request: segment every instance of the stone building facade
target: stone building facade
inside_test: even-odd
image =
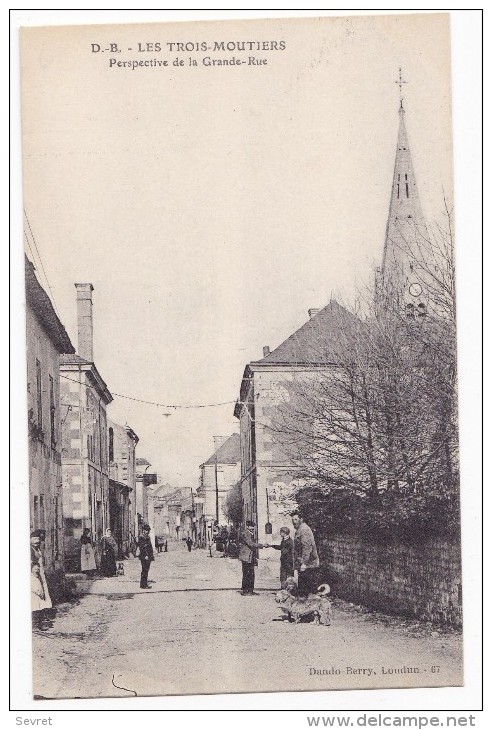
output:
[[[112,396],[94,364],[93,349],[92,294],[93,288],[91,284],[76,284],[77,296],[78,354],[65,355],[60,358],[60,382],[62,421],[62,469],[64,501],[65,549],[65,564],[69,571],[80,571],[80,537],[85,526],[90,529],[97,556],[100,543],[105,530],[110,526],[109,513],[109,473],[107,407],[112,400]]]
[[[34,265],[25,257],[26,290],[27,377],[28,403],[29,493],[31,530],[42,529],[46,532],[44,555],[48,580],[56,583],[63,573],[64,563],[63,518],[63,496],[61,470],[62,438],[61,433],[60,384],[59,377],[60,353],[73,354],[74,349],[68,336],[56,313],[48,296],[37,280]]]
[[[257,526],[259,542],[280,541],[280,527],[290,524],[289,512],[295,507],[294,490],[305,483],[282,431],[283,420],[286,410],[295,414],[299,393],[320,373],[332,370],[340,362],[342,345],[340,333],[356,326],[356,318],[333,299],[324,309],[310,309],[308,321],[272,352],[265,346],[262,360],[251,362],[246,366],[241,383],[240,394],[234,412],[240,423],[241,480],[245,520],[252,520]]]

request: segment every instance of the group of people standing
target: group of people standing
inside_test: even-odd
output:
[[[298,592],[299,596],[307,596],[311,593],[315,593],[319,583],[319,558],[313,532],[297,510],[290,514],[295,532],[293,540],[290,536],[290,528],[285,526],[280,529],[281,541],[278,545],[257,543],[254,538],[255,523],[248,521],[240,539],[239,558],[242,564],[242,579],[241,594],[247,596],[254,595],[255,567],[258,563],[258,549],[272,548],[280,551],[280,584],[283,585],[288,577],[294,576],[294,572],[297,571]]]
[[[101,541],[101,556],[99,570],[100,574],[106,577],[111,577],[116,576],[117,572],[118,546],[115,539],[111,531],[108,527]],[[91,532],[89,528],[84,528],[83,533],[80,539],[81,547],[80,559],[81,571],[89,577],[93,577],[97,569],[94,547],[91,536]]]
[[[113,577],[117,575],[118,545],[109,527],[101,541],[99,573],[105,577]],[[150,588],[148,581],[148,575],[151,563],[154,559],[154,554],[150,537],[150,526],[144,523],[136,548],[136,555],[140,560],[142,567],[140,583],[140,588],[146,589]],[[89,577],[93,577],[97,569],[95,554],[90,528],[84,528],[83,533],[80,539],[81,545],[80,563],[82,571]]]
[[[316,592],[319,581],[319,559],[313,532],[297,511],[291,514],[295,537],[290,537],[290,528],[285,526],[280,529],[281,540],[279,544],[260,543],[255,540],[255,524],[248,520],[239,540],[239,559],[242,564],[242,579],[241,594],[247,596],[254,595],[255,567],[258,563],[258,549],[272,548],[280,551],[280,586],[297,571],[298,594],[302,597]],[[45,534],[43,530],[36,530],[31,533],[31,583],[33,626],[41,628],[46,610],[51,608],[52,604],[45,573],[43,553],[43,545]],[[150,589],[148,577],[151,564],[155,559],[150,534],[150,526],[144,523],[137,545],[136,554],[141,563],[140,589]],[[103,576],[112,577],[117,575],[118,546],[110,530],[107,529],[100,545],[100,560],[99,571]],[[90,529],[85,528],[80,539],[81,547],[80,559],[81,571],[92,578],[97,569],[95,552]],[[191,550],[191,539],[187,549]]]

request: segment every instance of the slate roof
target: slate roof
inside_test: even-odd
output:
[[[220,463],[227,464],[234,464],[240,461],[240,437],[238,433],[233,433],[212,455],[208,460],[204,462],[201,466],[208,464]]]
[[[74,353],[75,350],[65,329],[58,317],[48,296],[38,281],[35,272],[35,268],[32,262],[25,255],[25,272],[26,304],[34,313],[45,331],[57,349],[59,353]]]
[[[274,365],[331,365],[339,363],[346,353],[355,332],[362,324],[360,319],[339,304],[336,300],[332,300],[329,304],[314,315],[302,326],[263,359],[251,362],[251,366]]]

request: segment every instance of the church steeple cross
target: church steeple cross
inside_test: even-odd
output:
[[[403,109],[403,101],[402,86],[408,82],[402,79],[402,70],[400,66],[399,71],[399,78],[395,83],[399,85],[400,97],[400,108]]]

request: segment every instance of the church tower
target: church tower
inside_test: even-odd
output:
[[[400,90],[399,127],[394,170],[384,248],[382,267],[377,271],[376,294],[378,306],[386,309],[390,308],[401,312],[411,318],[423,317],[427,313],[428,303],[422,262],[428,239],[428,233],[419,198],[405,123],[405,111],[401,94],[401,85],[407,82],[402,80],[400,68]]]

